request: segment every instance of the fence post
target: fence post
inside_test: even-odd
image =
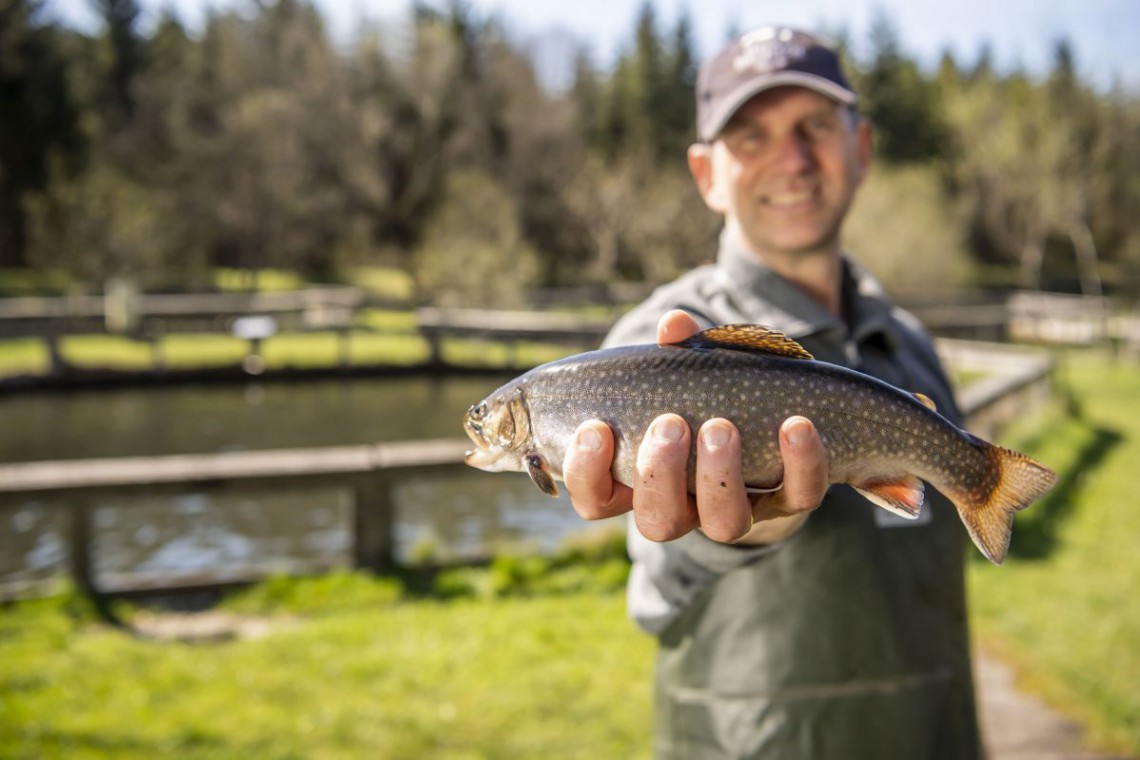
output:
[[[89,495],[81,494],[76,497],[69,524],[70,542],[69,562],[72,577],[76,585],[76,589],[90,601],[97,613],[103,621],[116,627],[128,630],[129,626],[119,618],[112,606],[108,597],[99,590],[95,581],[93,557],[93,545],[95,540],[94,519],[95,503]]]
[[[98,592],[95,586],[92,556],[93,528],[93,506],[90,500],[83,496],[77,496],[71,514],[69,529],[69,564],[72,577],[77,587],[81,592],[94,597]]]
[[[356,567],[376,571],[391,570],[394,566],[394,517],[395,505],[392,496],[392,482],[381,474],[374,473],[354,479],[354,558]]]

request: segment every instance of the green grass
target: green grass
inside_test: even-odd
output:
[[[268,268],[253,270],[225,268],[219,268],[212,271],[213,286],[223,291],[242,291],[255,290],[263,292],[296,290],[306,285],[304,279],[296,272]]]
[[[371,266],[373,267],[356,267],[348,269],[344,274],[346,281],[350,284],[366,288],[375,295],[391,301],[405,303],[411,300],[413,293],[413,284],[410,275],[399,269],[392,267]]]
[[[78,369],[111,369],[123,371],[150,371],[159,360],[169,368],[204,368],[236,365],[249,351],[247,340],[220,334],[170,334],[156,344],[116,335],[73,335],[60,338],[60,353],[69,365]],[[360,326],[366,329],[352,331],[348,340],[349,363],[353,365],[382,364],[404,366],[426,362],[430,356],[430,346],[417,332],[414,314],[397,312],[373,312],[362,319]],[[481,366],[528,366],[552,360],[573,352],[572,347],[522,341],[512,344],[490,341],[457,338],[444,340],[443,358],[452,363]],[[281,333],[261,341],[261,353],[268,369],[337,367],[340,363],[341,339],[337,333],[330,332]],[[48,372],[49,360],[45,344],[39,339],[0,340],[0,377]]]
[[[1027,690],[1039,694],[1089,727],[1093,739],[1106,747],[1140,754],[1140,582],[1140,501],[1135,478],[1140,457],[1140,368],[1086,352],[1076,353],[1064,364],[1061,376],[1074,389],[1081,415],[1074,417],[1057,408],[1048,417],[1012,431],[1005,442],[1041,459],[1061,473],[1060,481],[1053,493],[1016,518],[1010,559],[1000,568],[976,561],[970,564],[970,577],[974,627],[981,641],[1014,666]]]
[[[616,559],[605,549],[586,562],[568,552],[555,559],[504,558],[485,570],[455,570],[435,577],[436,591],[412,594],[398,581],[343,572],[315,579],[270,581],[227,602],[225,610],[268,616],[277,623],[265,637],[206,643],[144,641],[94,623],[73,596],[25,603],[0,611],[0,756],[11,758],[228,758],[251,757],[290,758],[647,758],[653,640],[635,631],[626,617],[621,587],[626,573],[613,573]]]
[[[0,377],[24,374],[45,374],[49,368],[49,356],[45,343],[37,338],[19,338],[15,339],[0,340]]]

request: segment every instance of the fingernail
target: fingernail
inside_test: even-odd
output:
[[[789,443],[794,446],[800,446],[806,444],[810,435],[810,424],[805,420],[801,418],[791,421],[788,426],[787,435]]]
[[[600,451],[602,447],[602,439],[598,431],[593,428],[588,426],[580,429],[577,433],[575,444],[579,449],[592,452]]]
[[[671,418],[656,421],[653,426],[653,436],[657,439],[666,442],[672,443],[680,441],[684,433],[683,428],[678,420]]]
[[[702,437],[706,449],[711,450],[722,448],[728,444],[730,436],[729,431],[722,425],[710,425],[703,432]]]

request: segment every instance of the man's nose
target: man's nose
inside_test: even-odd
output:
[[[773,163],[780,169],[789,173],[798,173],[806,170],[813,165],[814,160],[809,141],[802,135],[795,131],[784,136],[777,144],[773,159]]]

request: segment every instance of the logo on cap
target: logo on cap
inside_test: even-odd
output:
[[[733,61],[733,68],[738,74],[750,68],[759,73],[764,73],[787,68],[791,61],[801,59],[807,52],[807,47],[792,30],[784,28],[780,29],[768,27],[755,30],[739,38],[739,52]]]

